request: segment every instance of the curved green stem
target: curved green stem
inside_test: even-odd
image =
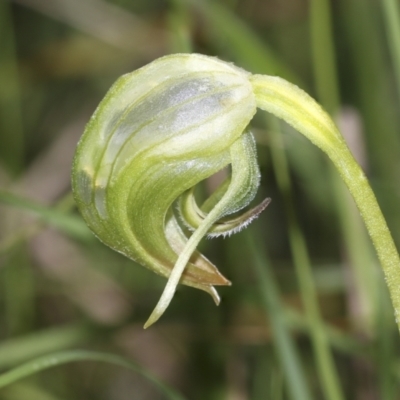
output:
[[[349,189],[360,212],[376,250],[383,269],[393,304],[397,324],[400,331],[400,261],[399,256],[384,218],[374,195],[363,172],[355,160],[339,132],[330,118],[314,100],[298,87],[276,77],[253,75],[251,80],[256,97],[258,107],[284,120],[305,136],[329,156]]]

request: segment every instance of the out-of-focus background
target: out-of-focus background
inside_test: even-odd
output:
[[[205,240],[200,248],[234,284],[218,290],[223,300],[218,308],[204,293],[185,287],[179,288],[171,305],[160,321],[148,330],[141,328],[160,296],[165,280],[105,247],[88,230],[73,205],[70,186],[71,158],[84,126],[109,87],[120,75],[134,70],[163,55],[178,52],[199,52],[230,61],[254,73],[279,75],[303,88],[329,111],[368,176],[396,242],[400,246],[400,112],[400,17],[398,0],[60,0],[2,0],[0,6],[0,369],[4,372],[44,355],[62,351],[88,350],[120,356],[135,363],[139,373],[119,366],[87,360],[57,366],[0,388],[0,399],[58,400],[110,399],[114,400],[179,398],[168,391],[175,391],[188,399],[227,400],[266,399],[400,399],[399,336],[380,267],[362,222],[349,195],[325,156],[297,132],[260,112],[251,124],[257,140],[262,177],[259,199],[272,196],[272,204],[248,230],[226,239]],[[146,374],[165,384],[160,388]]]

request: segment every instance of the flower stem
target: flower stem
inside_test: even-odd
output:
[[[394,309],[397,324],[400,332],[400,280],[400,259],[385,220],[370,186],[363,172],[355,160],[339,132],[330,118],[314,100],[298,87],[276,77],[254,75],[251,79],[256,97],[258,107],[273,114],[287,122],[325,152],[334,164],[350,192],[360,212],[376,250],[384,273]]]

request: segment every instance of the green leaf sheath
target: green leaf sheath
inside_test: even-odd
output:
[[[144,67],[117,80],[98,107],[88,124],[77,148],[73,166],[72,179],[73,193],[79,209],[88,225],[98,238],[110,247],[168,279],[165,290],[145,327],[155,322],[163,313],[173,297],[178,282],[208,292],[218,304],[219,298],[213,285],[230,285],[229,281],[221,275],[214,265],[195,249],[204,235],[214,236],[233,233],[246,226],[268,205],[269,199],[240,216],[226,218],[231,214],[241,210],[249,204],[256,194],[260,179],[253,136],[247,128],[258,107],[270,112],[290,124],[328,154],[349,188],[359,208],[380,257],[397,315],[400,311],[400,272],[398,255],[375,198],[362,171],[354,160],[343,139],[331,119],[314,100],[296,86],[278,77],[254,75],[216,58],[195,54],[177,54],[161,58]],[[199,208],[196,203],[192,188],[229,164],[233,167],[231,177]],[[182,230],[173,206],[178,199],[181,222],[193,231],[189,239]]]
[[[400,259],[387,225],[374,195],[363,172],[355,160],[335,125],[326,112],[309,96],[299,88],[277,77],[254,75],[251,79],[258,107],[284,120],[305,136],[313,143],[324,151],[332,161],[349,190],[360,212],[376,250],[382,266],[394,309],[397,324],[400,331]]]

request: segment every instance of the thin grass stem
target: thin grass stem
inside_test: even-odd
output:
[[[312,398],[294,342],[290,335],[289,331],[286,324],[282,305],[279,296],[279,290],[274,276],[272,270],[271,264],[264,251],[260,251],[261,247],[250,230],[243,233],[257,276],[260,294],[262,303],[271,322],[271,327],[275,338],[277,356],[281,363],[285,374],[287,385],[291,399],[296,400],[311,400]]]
[[[331,353],[328,339],[324,329],[322,319],[320,314],[317,295],[312,272],[311,264],[305,240],[300,228],[292,199],[290,178],[288,166],[281,139],[279,122],[275,118],[271,118],[270,123],[272,127],[270,135],[272,160],[278,185],[284,199],[285,207],[288,223],[288,230],[290,246],[298,280],[302,299],[310,329],[310,333],[316,361],[317,369],[321,382],[322,389],[327,399],[338,400],[344,398],[341,389],[339,381]]]
[[[400,6],[398,0],[382,0],[380,3],[383,10],[383,14],[388,41],[392,60],[394,65],[394,72],[398,97],[398,100],[400,100]]]

